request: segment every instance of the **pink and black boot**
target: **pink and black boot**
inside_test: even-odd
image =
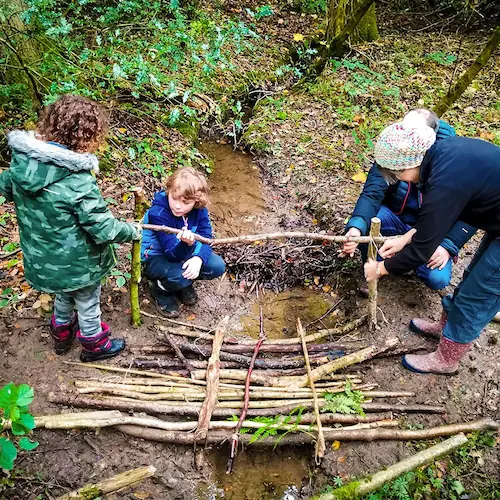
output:
[[[414,372],[423,374],[428,373],[448,375],[452,375],[456,373],[458,369],[460,361],[471,348],[472,343],[463,344],[450,340],[442,335],[436,351],[423,355],[415,355],[409,354],[404,356],[401,363],[408,369]]]
[[[119,354],[125,347],[125,340],[120,338],[110,338],[110,331],[109,326],[103,322],[101,324],[102,331],[94,336],[88,337],[82,336],[80,331],[77,332],[77,337],[82,345],[82,351],[79,359],[83,362],[90,362],[110,358]]]
[[[447,321],[447,314],[444,310],[439,321],[432,321],[421,318],[413,318],[410,323],[409,327],[411,331],[430,338],[440,340],[442,333]]]
[[[54,345],[56,354],[59,355],[66,353],[70,350],[72,343],[79,328],[78,323],[78,318],[76,314],[74,314],[70,322],[65,324],[56,324],[56,319],[54,314],[51,319],[50,330],[51,337],[54,341]]]

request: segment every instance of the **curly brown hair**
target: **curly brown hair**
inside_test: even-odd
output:
[[[166,186],[166,190],[175,197],[180,196],[185,198],[188,200],[194,200],[195,202],[194,208],[202,208],[206,206],[209,201],[210,190],[205,175],[191,167],[184,167],[175,171],[172,176],[168,179]]]
[[[39,120],[37,131],[46,141],[53,141],[63,145],[76,152],[93,152],[101,145],[108,130],[108,117],[103,107],[97,103],[81,96],[73,95],[64,95],[44,109]]]

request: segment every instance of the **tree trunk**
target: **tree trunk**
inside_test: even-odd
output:
[[[472,64],[462,75],[457,82],[440,101],[435,107],[434,111],[438,116],[442,116],[460,97],[479,72],[486,64],[495,50],[500,44],[500,24],[494,31],[480,54]]]
[[[348,24],[351,20],[357,9],[361,6],[363,2],[359,0],[330,0],[327,13],[327,42],[330,43],[336,38],[340,37]],[[375,4],[372,3],[368,10],[363,16],[349,37],[353,43],[367,41],[372,41],[378,39],[378,30],[376,17]]]

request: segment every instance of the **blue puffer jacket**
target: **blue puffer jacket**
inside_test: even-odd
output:
[[[353,227],[358,228],[364,236],[368,234],[371,218],[376,216],[381,206],[384,205],[397,215],[407,224],[411,226],[415,225],[418,217],[418,213],[423,201],[422,196],[418,189],[416,184],[399,181],[389,186],[382,176],[376,164],[373,164],[369,172],[362,192],[357,202],[352,215],[346,227],[346,231]],[[452,256],[456,256],[462,247],[475,233],[477,229],[458,220],[441,244]],[[437,141],[456,135],[454,128],[440,119],[437,135]]]
[[[180,241],[177,236],[158,231],[144,230],[142,239],[141,252],[141,260],[145,261],[152,256],[162,255],[175,262],[181,262],[198,255],[205,265],[211,256],[212,250],[211,246],[196,241],[192,246]],[[170,209],[165,191],[156,192],[151,208],[144,215],[143,223],[167,226],[180,229],[184,227],[183,217],[176,217]],[[188,229],[201,236],[212,238],[212,228],[207,209],[202,208],[192,210],[188,215]]]

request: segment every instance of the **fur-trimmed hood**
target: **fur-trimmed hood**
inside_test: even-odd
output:
[[[10,169],[10,174],[13,182],[27,193],[36,194],[43,190],[51,189],[53,185],[69,176],[76,175],[90,175],[92,171],[98,171],[98,161],[95,155],[88,153],[77,153],[67,149],[35,138],[33,132],[13,131],[8,134],[8,143],[12,150],[12,159]]]
[[[33,132],[29,132],[17,130],[9,133],[7,137],[9,146],[14,150],[40,162],[56,165],[67,169],[74,172],[85,171],[99,171],[99,163],[97,158],[94,154],[88,153],[78,153],[62,147],[51,144],[36,138]]]

